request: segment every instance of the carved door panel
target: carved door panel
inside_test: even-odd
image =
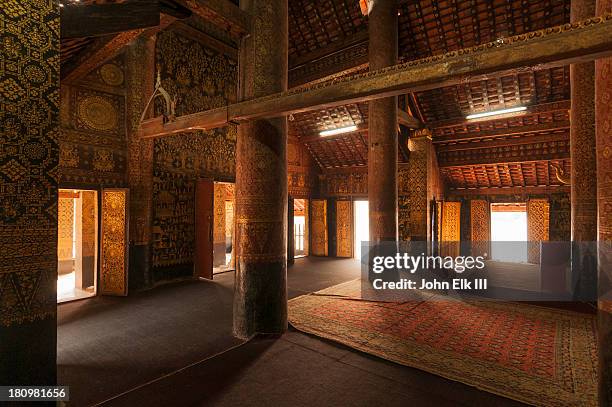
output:
[[[532,199],[527,202],[527,229],[528,251],[528,259],[529,263],[540,264],[540,242],[549,240],[549,202],[545,199]]]
[[[310,237],[311,235],[310,254],[314,256],[328,256],[328,244],[327,221],[327,200],[321,199],[313,199],[311,202],[310,218],[311,220]]]
[[[337,242],[336,257],[353,257],[353,226],[352,205],[352,201],[346,200],[338,200],[336,203],[336,230]]]
[[[295,259],[295,253],[294,230],[294,200],[291,196],[288,199],[288,208],[287,215],[288,213],[287,234],[287,264],[293,264]]]
[[[441,225],[441,242],[440,244],[441,254],[445,256],[458,256],[460,253],[460,229],[461,207],[461,202],[442,202]]]
[[[472,254],[475,255],[480,256],[490,252],[489,248],[490,234],[490,205],[488,201],[482,200],[471,200],[470,207],[470,219],[471,231],[470,236],[472,243]]]
[[[213,279],[213,227],[214,217],[213,213],[214,203],[214,181],[207,179],[198,179],[196,186],[196,194],[195,233],[195,255],[194,261],[195,275],[202,278]]]
[[[128,242],[129,218],[129,189],[102,189],[101,219],[100,280],[100,294],[107,295],[127,296],[128,291],[127,281],[129,240]]]

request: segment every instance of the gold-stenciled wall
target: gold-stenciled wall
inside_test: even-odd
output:
[[[96,187],[100,186],[111,187],[124,186],[126,182],[127,157],[125,103],[125,67],[124,56],[120,55],[98,67],[81,79],[74,82],[62,84],[61,93],[60,163],[59,170],[60,184]]]
[[[200,177],[232,182],[235,177],[235,160],[236,126],[231,125],[225,128],[181,134],[155,140],[154,146],[153,183],[153,210],[152,251],[153,281],[192,276],[193,272],[194,243],[195,239],[194,208],[195,180]],[[178,27],[163,31],[158,34],[156,49],[156,64],[161,73],[162,85],[173,97],[177,97],[176,114],[182,115],[214,108],[236,100],[237,61],[225,52],[217,50],[213,44],[201,36],[187,36],[184,32],[194,30],[180,22]],[[159,113],[160,106],[155,106]]]

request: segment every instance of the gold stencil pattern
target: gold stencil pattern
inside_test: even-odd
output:
[[[5,326],[56,317],[57,237],[57,187],[59,100],[59,10],[57,1],[31,0],[27,1],[5,0],[0,8],[0,29],[1,34],[0,59],[0,177],[0,248],[0,325]]]
[[[123,84],[124,80],[124,76],[123,72],[120,67],[113,63],[109,63],[104,65],[100,69],[100,76],[103,81],[107,84],[111,86],[119,86]]]
[[[353,232],[352,201],[346,200],[338,200],[336,203],[336,230],[337,242],[336,257],[353,257]]]
[[[547,199],[530,199],[527,203],[527,236],[529,244],[528,253],[528,261],[531,263],[540,263],[540,241],[549,241],[549,217],[550,205]]]
[[[313,199],[311,202],[311,227],[310,231],[311,237],[310,254],[316,256],[327,256],[328,254],[327,216],[327,200]]]
[[[114,295],[127,295],[127,250],[128,246],[127,235],[127,219],[128,189],[106,189],[102,191],[102,225],[101,248],[100,279],[101,294]]]
[[[106,131],[117,128],[118,124],[118,114],[112,103],[107,99],[101,96],[87,96],[78,101],[77,108],[78,115],[82,122],[88,127],[95,130]]]

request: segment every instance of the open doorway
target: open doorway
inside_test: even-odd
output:
[[[213,239],[214,243],[213,248],[213,274],[234,270],[233,255],[234,212],[234,183],[214,182],[214,216]]]
[[[294,214],[293,218],[294,258],[296,258],[308,256],[308,199],[293,199],[294,204],[293,207]]]
[[[98,219],[98,198],[97,191],[89,190],[60,189],[58,200],[58,265],[57,302],[62,302],[91,297],[96,294],[97,286]]]
[[[526,204],[522,203],[493,203],[491,206],[491,252],[493,260],[518,263],[526,263],[528,259],[527,230],[527,213]]]
[[[354,202],[354,226],[355,233],[354,248],[355,258],[361,259],[361,255],[362,241],[369,241],[369,222],[368,201],[358,200]]]

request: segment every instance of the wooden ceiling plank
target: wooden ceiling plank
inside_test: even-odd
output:
[[[251,29],[251,16],[230,0],[178,0],[179,3],[192,10],[193,13],[209,21],[223,29],[229,32],[229,34],[235,37],[241,37],[250,33]]]
[[[497,143],[492,140],[482,141],[484,139],[514,136],[529,133],[549,132],[558,130],[567,129],[571,126],[568,120],[524,126],[509,127],[470,133],[463,135],[441,136],[434,136],[433,140],[434,144],[439,144],[436,151],[450,151],[481,148],[485,145],[490,146],[498,145],[496,146],[506,145],[508,141],[502,141]],[[513,144],[520,140],[513,138],[511,141]],[[564,138],[562,137],[550,137],[555,140]]]

